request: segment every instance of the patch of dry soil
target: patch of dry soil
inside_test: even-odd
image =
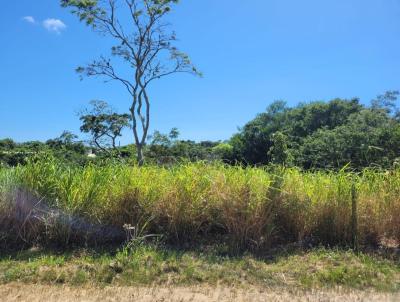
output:
[[[319,290],[306,292],[298,291],[290,291],[284,290],[252,287],[247,289],[232,288],[224,287],[209,287],[205,286],[191,287],[154,287],[142,288],[136,287],[107,287],[102,289],[98,288],[90,287],[46,286],[40,285],[26,285],[18,283],[0,285],[0,301],[9,302],[43,302],[51,302],[55,301],[66,302],[72,301],[76,302],[80,301],[87,302],[101,301],[110,302],[116,301],[155,302],[207,302],[205,301],[226,302],[236,301],[240,302],[289,301],[383,301],[400,301],[400,294],[392,294],[343,290],[339,289],[326,291]]]

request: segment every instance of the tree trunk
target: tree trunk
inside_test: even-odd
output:
[[[138,164],[139,166],[143,166],[144,162],[143,150],[143,146],[142,144],[138,144],[137,147],[137,158]]]

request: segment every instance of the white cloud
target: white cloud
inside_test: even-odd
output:
[[[58,19],[51,18],[44,20],[43,23],[44,28],[48,30],[49,32],[53,32],[59,34],[61,33],[61,31],[66,29],[66,25],[60,20]]]
[[[23,20],[27,22],[32,24],[36,24],[36,19],[35,21],[34,17],[30,16],[26,16],[22,18]]]

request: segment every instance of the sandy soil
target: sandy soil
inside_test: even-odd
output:
[[[341,290],[329,291],[291,292],[284,290],[262,288],[254,288],[244,289],[221,287],[190,287],[186,288],[182,287],[158,287],[144,288],[122,287],[110,287],[102,289],[85,287],[84,288],[61,286],[23,285],[15,282],[14,284],[0,285],[0,301],[14,302],[15,301],[44,302],[58,301],[62,302],[73,301],[82,301],[86,302],[103,301],[109,302],[114,301],[160,302],[188,302],[219,301],[223,302],[234,301],[244,302],[257,301],[345,301],[400,301],[400,294],[383,294],[370,292],[348,291]]]

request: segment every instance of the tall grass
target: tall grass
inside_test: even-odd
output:
[[[66,166],[49,157],[12,170],[0,170],[0,208],[10,202],[5,197],[13,185],[25,188],[38,198],[42,198],[49,208],[61,210],[68,215],[89,221],[94,224],[113,227],[123,232],[123,224],[135,225],[146,220],[149,232],[161,234],[170,242],[177,244],[191,244],[198,241],[224,243],[235,249],[264,249],[274,244],[309,240],[329,245],[351,245],[351,189],[354,182],[358,192],[359,239],[363,244],[377,244],[384,238],[400,241],[400,170],[386,172],[367,170],[358,175],[346,172],[303,172],[294,168],[289,169],[279,168],[274,169],[235,167],[219,164],[209,164],[201,162],[182,164],[168,168],[155,166],[135,167],[119,164],[113,164],[80,168]],[[74,229],[50,237],[56,241],[63,234],[70,239]]]
[[[13,245],[17,240],[18,227],[19,223],[15,219],[15,212],[13,209],[12,198],[12,194],[19,185],[19,179],[15,169],[7,169],[0,166],[0,249],[5,242],[8,245]]]

